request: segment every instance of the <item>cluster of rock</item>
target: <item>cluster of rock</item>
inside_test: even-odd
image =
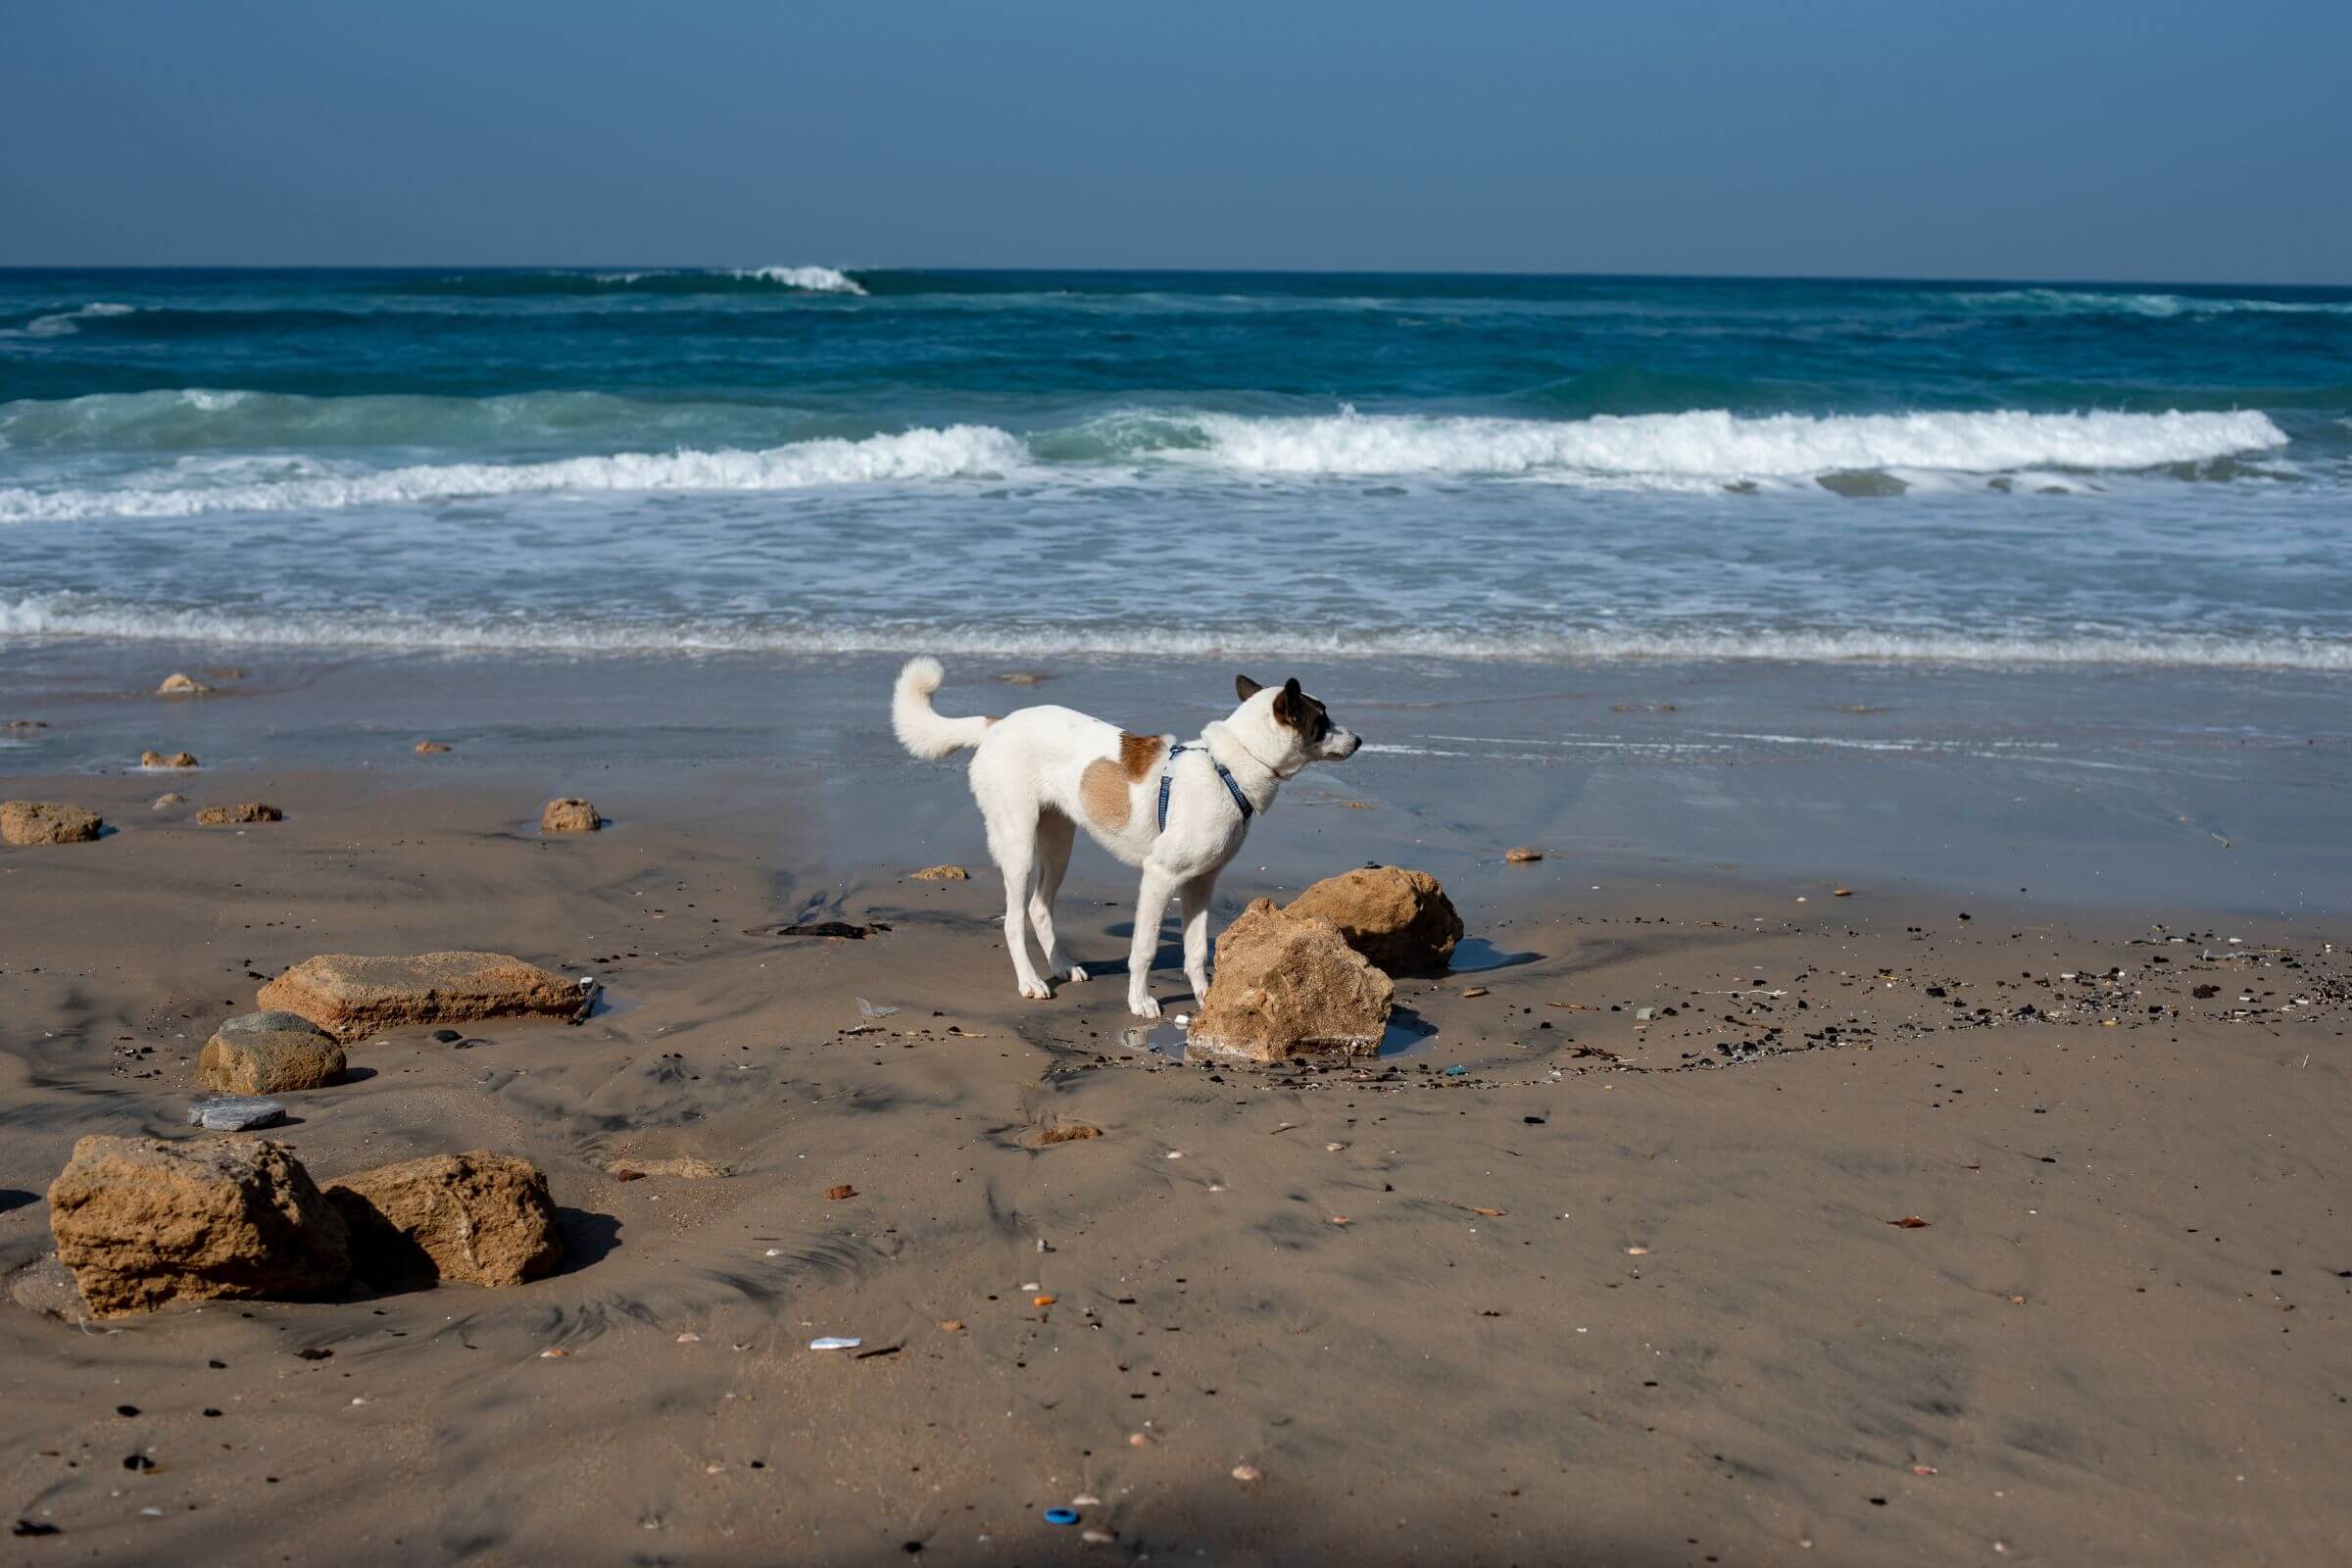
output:
[[[105,825],[99,814],[66,803],[22,801],[0,802],[0,844],[23,847],[95,841]]]
[[[545,1177],[525,1159],[485,1152],[430,1156],[354,1173],[320,1188],[286,1145],[259,1138],[175,1142],[130,1137],[83,1137],[49,1192],[53,1235],[90,1311],[101,1318],[154,1309],[175,1300],[219,1298],[311,1299],[341,1295],[356,1280],[381,1288],[449,1281],[506,1287],[554,1271],[564,1252]]]
[[[1187,1038],[1191,1048],[1266,1062],[1308,1054],[1369,1054],[1378,1051],[1395,1002],[1392,974],[1443,974],[1464,929],[1460,917],[1433,877],[1395,866],[1355,870],[1315,884],[1283,908],[1264,899],[1253,902],[1218,938],[1216,974]]]
[[[167,754],[151,749],[142,752],[139,766],[150,769],[190,769],[199,767],[201,763],[193,754],[184,751]]]

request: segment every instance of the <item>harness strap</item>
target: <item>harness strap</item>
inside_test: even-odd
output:
[[[1163,764],[1157,799],[1157,830],[1164,833],[1172,786],[1172,767],[1176,756],[1189,751],[1208,752],[1206,747],[1178,744],[1172,746]],[[1236,780],[1224,764],[1209,754],[1209,760],[1240,811],[1245,823],[1253,815],[1253,808]]]

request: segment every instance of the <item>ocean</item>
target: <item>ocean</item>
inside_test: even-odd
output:
[[[450,651],[1226,657],[1566,663],[1657,660],[2352,671],[2352,289],[1585,277],[871,270],[802,265],[726,270],[0,270],[0,637]]]

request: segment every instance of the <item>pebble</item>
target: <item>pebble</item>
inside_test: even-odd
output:
[[[282,1115],[285,1108],[281,1102],[264,1098],[236,1096],[218,1096],[192,1102],[187,1110],[186,1121],[212,1131],[236,1131],[270,1124]]]
[[[1262,1473],[1257,1467],[1245,1463],[1234,1466],[1231,1473],[1233,1479],[1244,1484],[1255,1484],[1263,1479]]]

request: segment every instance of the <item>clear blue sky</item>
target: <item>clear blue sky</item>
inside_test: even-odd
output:
[[[1481,0],[860,0],[619,4],[609,0],[0,0],[0,264],[823,264],[1755,272],[2352,282],[2352,10],[2345,0],[2122,3],[1880,0],[1649,0],[1585,4]]]

